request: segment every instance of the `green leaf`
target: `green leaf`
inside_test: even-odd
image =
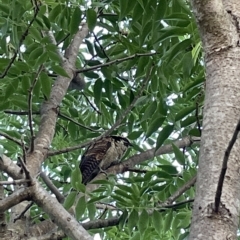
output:
[[[134,232],[134,236],[130,239],[133,240],[137,240],[141,239],[141,237],[140,232],[136,231],[138,232]]]
[[[35,60],[39,58],[43,53],[43,49],[44,48],[41,47],[37,48],[30,53],[29,57],[29,61]]]
[[[78,189],[77,186],[77,184],[82,182],[82,176],[80,172],[80,170],[78,166],[75,166],[74,170],[72,171],[71,178],[71,184],[73,188]]]
[[[48,50],[48,52],[47,52],[50,59],[55,63],[61,63],[61,58],[57,52],[53,50]]]
[[[82,196],[78,201],[78,202],[75,209],[76,211],[76,219],[79,221],[81,217],[84,213],[86,208],[86,205],[85,196]]]
[[[142,117],[141,121],[143,121],[149,118],[153,118],[152,117],[154,113],[157,109],[157,101],[153,101],[147,108],[145,112],[144,113],[143,117]]]
[[[76,191],[73,191],[69,193],[64,202],[64,207],[65,209],[69,209],[74,203],[77,193]]]
[[[139,230],[141,234],[142,236],[144,232],[148,226],[149,218],[149,216],[146,210],[144,209],[141,213],[139,217],[139,221],[138,224]]]
[[[61,67],[56,65],[52,65],[52,70],[58,74],[64,77],[68,77],[69,79],[69,77],[65,70]]]
[[[96,104],[97,105],[99,106],[101,100],[102,94],[102,87],[103,83],[101,79],[99,79],[95,82],[94,89],[94,100]]]
[[[50,78],[49,77],[45,72],[41,72],[39,81],[40,81],[42,88],[43,94],[47,97],[51,96],[50,95],[52,83],[52,79]]]
[[[201,131],[200,130],[195,128],[196,129],[192,129],[189,131],[189,135],[199,137],[201,136]]]
[[[89,40],[85,39],[85,44],[86,42],[89,53],[93,56],[94,54],[94,49],[92,44]]]
[[[157,151],[162,145],[166,139],[170,136],[173,131],[174,127],[174,125],[166,125],[159,134],[157,139],[156,150],[154,151]]]
[[[146,134],[146,138],[148,138],[150,136],[159,129],[162,125],[165,119],[165,117],[158,117],[158,118],[153,120],[148,126]]]
[[[138,212],[134,209],[133,209],[129,216],[128,221],[128,226],[129,232],[132,232],[133,228],[136,226],[139,219],[139,217]]]
[[[70,27],[70,34],[72,34],[72,35],[76,33],[78,31],[81,20],[81,14],[82,14],[80,9],[78,5],[75,9],[71,18]]]
[[[90,9],[88,9],[86,13],[87,19],[87,23],[90,30],[90,31],[94,31],[93,30],[96,25],[97,21],[97,15],[95,11],[96,10]]]
[[[126,220],[127,222],[128,214],[127,210],[124,210],[122,215],[120,216],[119,221],[119,225],[120,229],[124,229],[122,228],[124,227]]]
[[[185,157],[181,150],[174,144],[172,143],[173,150],[175,155],[175,157],[177,161],[180,165],[185,165]]]
[[[95,219],[95,216],[96,208],[94,203],[88,203],[87,206],[88,211],[89,215],[88,215],[90,219],[90,220]]]
[[[163,219],[161,213],[157,212],[159,211],[154,210],[153,215],[153,219],[152,217],[153,221],[153,225],[155,229],[155,231],[157,231],[159,235],[160,235],[162,231]]]
[[[54,8],[53,9],[50,13],[49,16],[49,20],[51,21],[55,21],[57,17],[62,11],[61,5],[59,4]]]
[[[191,105],[193,106],[186,107],[181,110],[177,113],[175,117],[175,121],[178,121],[182,119],[195,110],[196,110],[196,105]]]
[[[169,38],[177,37],[182,36],[189,33],[189,30],[186,28],[172,26],[168,26],[170,27],[167,27],[162,30],[161,31],[161,37],[157,39],[157,41],[153,43],[159,43]]]

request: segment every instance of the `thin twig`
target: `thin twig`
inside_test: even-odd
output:
[[[223,160],[221,172],[219,178],[216,192],[215,197],[214,211],[217,213],[218,213],[219,207],[221,201],[222,189],[225,176],[227,169],[227,165],[231,150],[235,143],[237,139],[238,134],[240,130],[240,120],[239,120],[234,132],[234,133],[225,152]]]
[[[19,162],[20,162],[24,172],[26,176],[26,179],[30,180],[31,183],[32,179],[30,173],[25,164],[21,157],[18,157]]]
[[[59,202],[59,203],[63,203],[65,198],[64,197],[59,191],[57,188],[52,182],[47,175],[43,172],[42,173],[41,171],[40,176],[50,190],[54,193],[56,197]]]
[[[163,206],[172,204],[174,201],[186,191],[192,187],[195,184],[197,177],[195,176],[187,182],[174,193],[165,201],[163,202],[165,203],[161,204]]]
[[[100,115],[102,115],[102,113],[93,105],[84,92],[82,92],[82,93],[86,100],[95,111]]]
[[[23,155],[23,160],[25,164],[26,162],[26,151],[24,142],[23,135],[21,136],[21,140]]]
[[[8,114],[19,115],[28,115],[28,111],[24,111],[20,110],[22,111],[8,109],[3,111],[5,112],[4,113]],[[32,112],[32,115],[39,115],[40,113],[40,111],[36,111]]]
[[[34,87],[35,87],[40,73],[41,73],[43,66],[44,65],[41,65],[38,70],[36,74],[33,82],[29,90],[28,103],[28,117],[30,132],[31,137],[30,152],[33,152],[34,150],[34,137],[35,139],[32,123],[32,99]]]
[[[126,170],[130,172],[142,173],[146,173],[149,171],[140,169],[133,168],[129,168]]]
[[[93,35],[95,39],[95,40],[98,44],[103,53],[108,60],[110,60],[104,49],[98,39],[95,33],[93,31]]]
[[[32,203],[29,203],[23,211],[23,212],[20,213],[22,214],[18,214],[20,215],[16,217],[13,222],[15,223],[17,220],[21,219],[24,215],[30,208],[34,203],[35,202],[30,202]]]
[[[8,72],[15,60],[18,54],[20,48],[23,42],[28,34],[28,32],[31,26],[35,20],[39,11],[39,8],[35,8],[34,16],[33,17],[25,31],[22,35],[20,41],[19,39],[19,44],[17,49],[16,49],[14,54],[5,70],[3,72],[0,76],[0,79],[5,77],[6,76]]]
[[[100,68],[109,66],[114,64],[118,64],[125,61],[133,59],[137,57],[146,56],[152,56],[157,54],[156,52],[152,53],[152,52],[148,53],[140,53],[134,54],[130,56],[122,58],[107,62],[108,63],[101,64],[91,67],[79,70],[76,70],[76,73],[81,73],[90,71],[95,70]]]
[[[76,150],[89,146],[93,141],[92,140],[81,144],[70,147],[65,148],[60,150],[53,151],[49,151],[48,153],[48,157],[57,155],[70,152]]]
[[[97,130],[95,130],[89,127],[85,126],[81,124],[69,117],[59,112],[58,115],[63,118],[68,120],[81,127],[93,132],[100,132]]]
[[[0,185],[20,185],[24,183],[27,183],[31,180],[27,179],[17,179],[19,180],[5,181],[0,181]]]
[[[8,135],[8,134],[1,132],[0,131],[0,136],[2,136],[9,140],[13,141],[13,142],[22,147],[22,145],[21,141],[20,141],[17,139]]]
[[[187,203],[194,202],[194,199],[190,199],[186,200],[173,204],[165,205],[161,207],[163,208],[174,208]]]

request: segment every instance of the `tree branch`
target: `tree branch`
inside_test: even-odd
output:
[[[65,198],[64,197],[59,191],[57,188],[52,182],[49,178],[45,173],[46,172],[41,172],[40,176],[47,186],[52,192],[56,197],[59,202],[59,203],[63,203]]]
[[[25,200],[31,200],[31,192],[30,188],[27,188],[23,187],[18,190],[14,191],[12,194],[5,198],[0,201],[0,206],[1,212],[3,212],[9,209]]]
[[[5,181],[0,181],[0,185],[20,185],[25,183],[29,183],[31,181],[28,179],[17,179],[19,180]]]
[[[88,233],[77,221],[71,214],[67,212],[61,204],[59,204],[57,200],[49,195],[43,187],[37,182],[33,186],[33,199],[36,204],[43,209],[43,211],[47,213],[50,217],[60,228],[64,230],[64,231],[71,239],[76,240],[91,240],[93,239]]]
[[[192,187],[196,182],[197,177],[195,176],[187,182],[181,187],[173,194],[165,201],[163,202],[165,203],[159,205],[162,207],[168,206],[170,205],[180,196],[186,191]]]
[[[225,152],[223,160],[221,172],[219,178],[216,192],[215,197],[214,209],[216,213],[218,213],[219,207],[221,200],[222,189],[225,176],[227,169],[227,165],[228,161],[232,148],[234,145],[237,139],[239,131],[240,131],[240,120],[239,120],[234,132],[234,133]]]
[[[132,168],[136,165],[147,160],[151,159],[156,156],[158,156],[164,154],[173,152],[172,145],[173,144],[168,144],[161,147],[155,152],[155,148],[146,151],[139,154],[136,154],[127,159],[127,160],[113,166],[106,170],[107,174],[108,173],[116,174],[125,172]],[[181,148],[191,146],[193,142],[197,142],[200,141],[200,138],[194,138],[194,139],[188,136],[182,139],[177,140],[173,142],[178,148]]]
[[[20,140],[19,142],[19,140],[15,138],[10,136],[11,135],[5,134],[7,133],[0,132],[0,136],[2,136],[11,141],[22,147],[22,144]]]
[[[7,173],[8,175],[14,179],[23,179],[24,177],[24,176],[23,172],[22,172],[20,167],[15,164],[12,160],[5,155],[1,155],[3,156],[0,156],[0,170]]]
[[[34,148],[34,133],[32,123],[32,99],[34,87],[35,87],[40,73],[41,73],[43,66],[44,65],[41,65],[38,70],[38,72],[37,72],[33,82],[29,90],[28,103],[28,119],[30,132],[31,138],[30,152],[33,152]]]
[[[133,59],[137,57],[142,57],[140,56],[144,57],[156,55],[158,53],[154,52],[155,53],[149,52],[151,53],[137,53],[127,57],[122,58],[107,62],[107,63],[100,64],[92,67],[86,68],[79,70],[76,71],[76,73],[81,73],[90,71],[105,67],[115,64],[118,64],[125,61]]]
[[[30,28],[35,20],[39,11],[39,8],[36,8],[34,14],[33,18],[32,19],[29,23],[25,31],[22,35],[20,40],[19,41],[18,47],[15,51],[14,54],[5,70],[3,72],[0,77],[0,79],[5,77],[6,76],[8,72],[15,60],[18,54],[20,48],[23,42],[28,34],[28,32]]]

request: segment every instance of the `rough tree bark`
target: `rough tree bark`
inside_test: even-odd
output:
[[[200,153],[199,166],[196,189],[196,196],[194,204],[193,217],[189,239],[237,239],[237,234],[239,214],[240,186],[239,161],[240,161],[239,150],[240,145],[238,139],[235,144],[229,157],[227,171],[224,180],[220,205],[219,210],[215,211],[214,203],[216,191],[225,151],[231,139],[237,124],[240,117],[240,66],[239,29],[238,18],[240,11],[238,0],[224,1],[210,0],[206,1],[192,0],[193,9],[199,28],[205,54],[206,78],[206,91],[204,111],[203,126]]]

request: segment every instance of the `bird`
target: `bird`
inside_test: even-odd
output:
[[[97,175],[116,163],[120,161],[129,146],[133,146],[127,138],[120,136],[112,135],[104,137],[99,140],[95,141],[88,147],[86,151],[83,155],[80,162],[79,166],[82,176],[82,184],[86,185],[88,183],[97,176]]]

